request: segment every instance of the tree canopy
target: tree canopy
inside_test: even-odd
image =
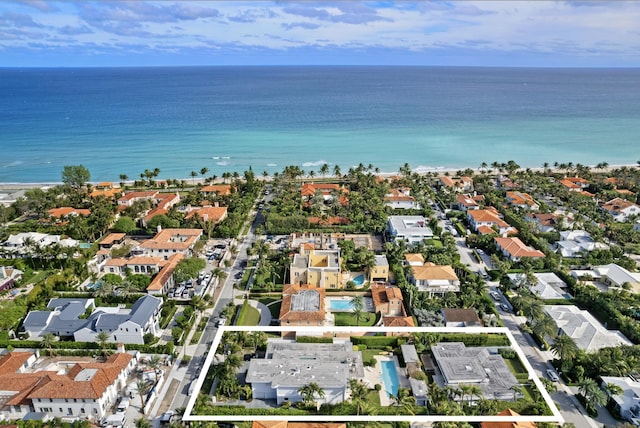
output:
[[[197,277],[199,272],[206,267],[206,263],[203,259],[199,258],[188,258],[179,262],[174,272],[174,277],[175,281],[179,283],[188,280],[188,279]]]
[[[63,167],[62,176],[62,182],[67,185],[75,189],[77,189],[85,185],[89,181],[91,176],[89,170],[82,165],[67,165]]]

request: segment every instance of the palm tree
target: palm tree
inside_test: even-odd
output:
[[[341,176],[341,168],[336,163],[333,168],[333,173],[336,178],[340,178]]]
[[[48,349],[49,356],[53,356],[54,354],[53,347],[53,343],[57,341],[57,336],[50,332],[48,332],[43,335],[42,343],[41,341],[42,348],[43,347]]]
[[[556,336],[558,328],[554,319],[545,313],[542,318],[535,320],[533,324],[533,330],[539,337],[544,338],[546,335],[552,338]]]
[[[517,401],[519,394],[520,396],[523,392],[523,388],[522,385],[518,384],[514,384],[516,385],[512,385],[509,389],[513,391],[513,401]]]
[[[561,334],[555,338],[554,343],[550,346],[550,350],[562,361],[563,371],[566,371],[566,367],[570,367],[571,362],[574,360],[578,353],[578,349],[574,341],[568,335]]]
[[[158,378],[158,371],[162,362],[162,358],[158,355],[153,355],[149,361],[148,366],[154,369],[154,375],[155,381],[157,384]]]
[[[204,167],[200,169],[200,173],[203,178],[204,178],[209,171],[210,170],[206,167]]]
[[[314,401],[315,397],[321,398],[325,396],[324,389],[319,386],[316,382],[310,382],[310,383],[299,388],[297,392],[302,397],[305,404],[309,404]]]
[[[136,419],[134,422],[136,428],[152,428],[152,424],[146,419],[141,417],[141,418]]]
[[[320,171],[320,172],[323,176],[323,179],[329,171],[329,165],[326,163],[325,163],[321,166]]]
[[[123,190],[124,189],[126,180],[129,178],[128,175],[124,174],[120,174],[119,176],[120,182],[120,186]]]
[[[146,399],[146,394],[148,390],[148,384],[143,380],[138,380],[136,383],[136,389],[138,394],[139,394],[141,401],[141,411],[143,415],[145,413]]]
[[[101,331],[96,335],[95,339],[96,343],[98,343],[102,349],[103,355],[105,359],[108,357],[108,353],[107,344],[109,340],[110,336],[106,331]]]
[[[364,308],[364,298],[362,295],[358,294],[356,295],[355,295],[351,298],[350,302],[353,307],[353,313],[355,314],[356,318],[357,326],[359,326],[359,320],[361,315]]]
[[[362,410],[363,405],[367,402],[367,397],[368,393],[366,385],[362,382],[355,379],[349,379],[349,385],[351,392],[351,396],[350,400],[356,407],[356,414],[359,415]]]
[[[408,413],[411,415],[415,415],[415,398],[411,394],[409,389],[400,387],[399,386],[397,395],[391,395],[391,398],[395,407],[395,413],[397,416],[401,408],[404,413]]]
[[[583,397],[588,408],[589,407],[594,408],[597,406],[604,406],[607,402],[608,398],[606,394],[598,385],[596,381],[590,378],[586,378],[581,382],[580,382],[578,390]]]
[[[193,180],[193,184],[195,185],[195,179],[198,175],[198,172],[196,171],[191,171],[190,176],[191,176]]]
[[[616,395],[620,395],[624,393],[624,392],[623,388],[616,384],[612,383],[607,383],[604,387],[604,389],[608,395],[608,397],[612,397]]]

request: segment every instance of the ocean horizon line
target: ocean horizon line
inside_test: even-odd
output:
[[[444,64],[395,64],[391,65],[385,64],[183,64],[179,65],[173,64],[156,64],[154,65],[73,65],[47,66],[30,65],[8,66],[0,66],[0,70],[23,70],[28,69],[51,70],[78,69],[152,69],[164,68],[166,69],[187,68],[302,68],[425,68],[445,68],[468,69],[515,69],[530,70],[534,69],[557,70],[639,70],[640,66],[588,66],[582,65],[576,66],[562,65],[564,66],[544,65],[466,65],[454,64],[450,65]]]

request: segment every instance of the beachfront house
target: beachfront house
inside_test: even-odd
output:
[[[630,216],[640,215],[640,206],[636,205],[636,204],[621,198],[615,198],[606,202],[601,205],[601,209],[610,214],[616,222],[624,222],[628,220]]]

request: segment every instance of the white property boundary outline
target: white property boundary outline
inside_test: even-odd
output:
[[[334,327],[270,327],[222,326],[218,330],[196,382],[188,402],[182,420],[187,421],[255,421],[328,422],[372,421],[391,422],[396,421],[415,422],[457,421],[472,422],[547,422],[563,424],[564,419],[513,336],[508,328],[474,327]],[[554,416],[488,416],[408,415],[362,415],[358,416],[330,415],[305,416],[301,415],[191,415],[192,411],[207,374],[224,333],[234,331],[290,332],[315,333],[431,333],[462,333],[471,334],[492,333],[503,334],[508,337],[511,347],[517,354],[528,373],[528,379],[532,380]]]

